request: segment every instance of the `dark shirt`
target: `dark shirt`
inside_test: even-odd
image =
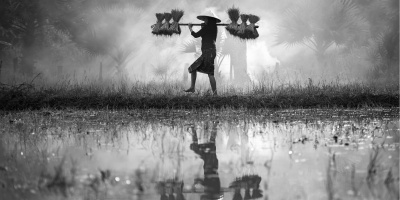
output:
[[[216,49],[216,45],[215,44],[218,30],[216,25],[212,24],[211,24],[203,26],[198,32],[191,31],[191,35],[196,38],[201,37],[202,37],[202,44],[201,49],[203,50],[213,48],[211,49]]]

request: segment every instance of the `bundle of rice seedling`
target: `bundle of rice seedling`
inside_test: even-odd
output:
[[[262,197],[263,197],[262,190],[258,189],[253,189],[253,192],[251,196],[252,199],[258,199]]]
[[[179,22],[182,17],[184,13],[184,11],[183,10],[173,9],[171,12],[172,17],[173,21],[170,27],[170,31],[173,33],[180,34],[181,32],[180,25],[179,27]]]
[[[257,30],[256,27],[255,23],[256,23],[261,19],[258,16],[250,14],[249,17],[249,21],[250,23],[245,30],[245,35],[247,39],[256,39],[259,35]]]
[[[160,35],[160,29],[162,25],[162,21],[164,20],[164,13],[156,13],[156,19],[157,17],[156,25],[155,23],[152,27],[152,33],[156,35]]]
[[[237,22],[239,18],[240,14],[239,9],[237,8],[231,7],[233,8],[229,8],[227,12],[229,17],[231,21],[231,23],[230,24],[226,26],[226,30],[231,34],[235,36],[238,30],[238,24]]]
[[[239,26],[238,29],[237,36],[243,39],[247,39],[245,34],[246,26],[247,28],[247,23],[246,23],[249,18],[249,15],[245,14],[241,14],[240,17],[242,22]]]
[[[170,24],[169,20],[170,21],[172,17],[172,14],[170,13],[164,13],[165,21],[161,27],[160,30],[161,34],[166,35],[172,35],[172,31],[170,31]]]

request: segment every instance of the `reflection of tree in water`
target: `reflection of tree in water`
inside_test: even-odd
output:
[[[136,134],[127,134],[128,144],[132,144],[132,141],[140,146],[139,148],[143,149],[150,154],[145,157],[143,161],[143,167],[149,169],[151,174],[146,174],[146,171],[142,174],[136,174],[135,180],[148,178],[149,183],[144,180],[142,184],[140,180],[138,184],[144,187],[149,186],[154,184],[154,188],[157,195],[159,195],[160,199],[166,199],[182,200],[186,198],[183,196],[184,184],[182,170],[184,157],[185,147],[180,144],[184,143],[185,138],[183,130],[184,128],[171,121],[161,120],[163,121],[148,119],[150,120],[131,123],[130,132],[134,132]]]
[[[161,152],[159,153],[160,157],[160,161],[157,165],[156,170],[157,175],[156,188],[161,200],[184,200],[183,191],[184,183],[182,179],[181,166],[182,152],[183,150],[181,144],[180,146],[181,141],[173,134],[169,134],[171,131],[168,129],[163,130],[158,141],[156,142],[159,147]]]

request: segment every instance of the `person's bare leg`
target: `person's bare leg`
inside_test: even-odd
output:
[[[216,81],[214,76],[212,75],[208,75],[209,77],[210,84],[214,95],[217,95],[216,85]]]
[[[195,85],[197,74],[197,73],[198,72],[194,71],[192,72],[191,73],[191,85],[189,89],[185,90],[185,92],[193,92],[191,93],[195,92]]]

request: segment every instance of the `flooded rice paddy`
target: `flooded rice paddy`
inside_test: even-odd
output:
[[[99,199],[188,200],[225,199],[229,200],[256,199],[399,199],[399,109],[398,109],[328,110],[309,110],[251,111],[219,110],[199,111],[174,110],[92,111],[61,111],[49,110],[28,112],[0,113],[0,199]]]

